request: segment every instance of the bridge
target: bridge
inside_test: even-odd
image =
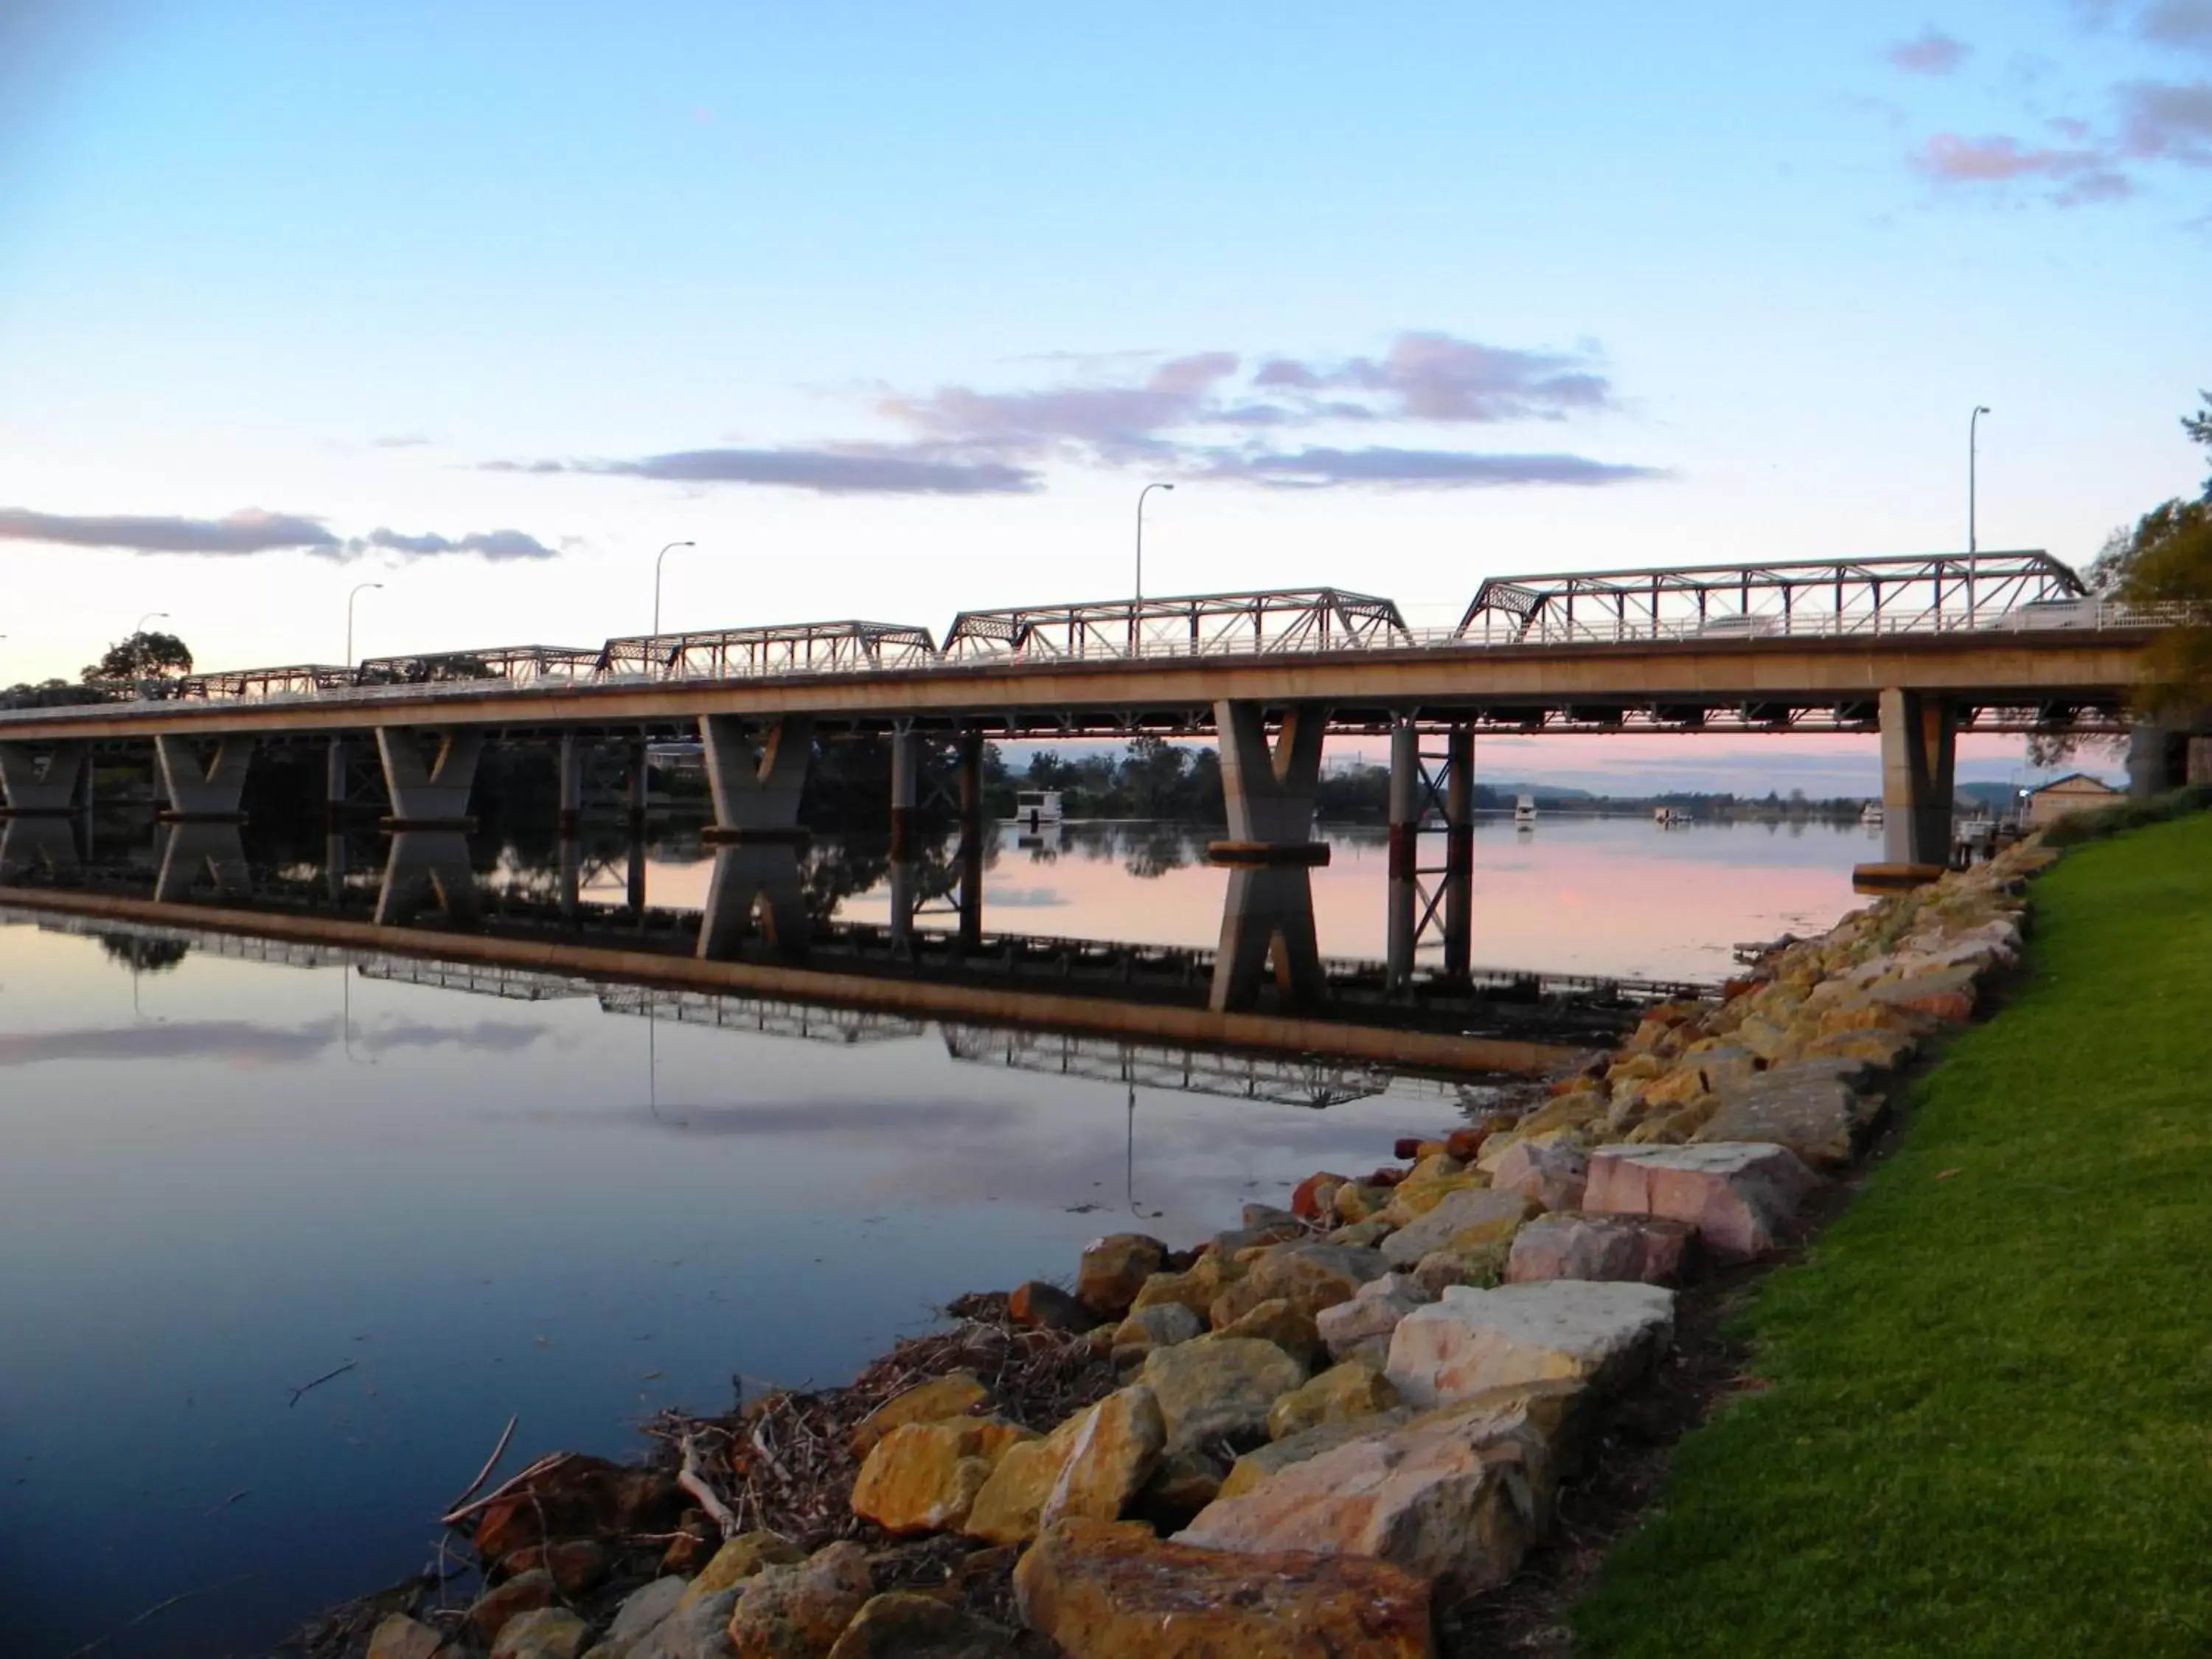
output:
[[[258,745],[327,744],[326,801],[343,805],[349,742],[373,743],[394,829],[465,825],[478,758],[492,740],[557,744],[563,829],[580,812],[585,763],[593,744],[627,744],[633,811],[642,808],[647,744],[678,737],[702,744],[718,837],[761,845],[799,836],[799,798],[817,744],[857,735],[886,737],[894,747],[889,815],[896,858],[916,803],[921,739],[951,736],[960,744],[962,817],[977,839],[983,742],[1146,733],[1218,740],[1229,834],[1214,849],[1224,860],[1258,865],[1317,859],[1313,805],[1326,732],[1388,734],[1391,746],[1392,880],[1417,884],[1416,832],[1431,815],[1447,828],[1449,872],[1469,859],[1474,744],[1480,732],[1878,732],[1881,741],[1887,863],[1917,875],[1948,860],[1954,739],[1960,732],[2122,731],[2142,647],[2169,618],[2090,596],[2070,568],[2034,551],[1511,576],[1485,580],[1455,628],[1415,629],[1391,600],[1328,587],[962,611],[939,641],[927,627],[856,621],[620,637],[596,647],[524,646],[215,673],[122,688],[94,705],[0,710],[0,794],[10,813],[62,813],[84,805],[91,745],[150,744],[167,813],[184,821],[234,818]],[[2166,750],[2160,733],[2139,733],[2138,778],[2156,787]]]

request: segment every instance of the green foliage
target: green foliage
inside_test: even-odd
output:
[[[2177,790],[2140,802],[2129,802],[2069,814],[2051,825],[2044,833],[2047,844],[2061,847],[2078,845],[2212,808],[2212,786],[2199,785]]]
[[[108,701],[112,695],[106,689],[53,678],[35,684],[20,683],[0,693],[0,708],[21,708],[86,705]]]
[[[1759,1279],[1740,1310],[1754,1381],[1676,1447],[1665,1492],[1573,1613],[1581,1659],[1871,1659],[1924,1655],[2179,1657],[2212,1651],[2212,1503],[2204,1473],[2212,1458],[2212,1286],[2203,1261],[2212,1224],[2212,1095],[2206,1091],[2203,977],[2212,943],[2212,816],[2195,815],[2075,852],[2036,885],[2032,972],[1995,1018],[1961,1035],[1910,1097],[1902,1141],[1802,1261]]]
[[[1006,778],[1008,788],[1060,791],[1066,816],[1084,818],[1170,819],[1180,822],[1219,823],[1224,817],[1219,757],[1213,747],[1176,744],[1152,734],[1142,734],[1131,740],[1121,756],[1096,755],[1071,759],[1041,748],[1032,757],[1024,776]],[[1012,810],[1010,792],[1006,810]]]
[[[191,672],[193,655],[182,640],[174,635],[143,629],[111,646],[97,663],[86,666],[81,676],[87,683],[179,678]]]

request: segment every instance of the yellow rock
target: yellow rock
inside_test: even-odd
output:
[[[1315,1319],[1294,1308],[1288,1300],[1278,1297],[1261,1301],[1219,1330],[1223,1337],[1249,1337],[1271,1342],[1305,1366],[1326,1357]]]
[[[1364,1182],[1349,1182],[1337,1188],[1334,1200],[1336,1214],[1341,1223],[1348,1224],[1380,1217],[1391,1201],[1396,1189]]]
[[[1395,1227],[1402,1227],[1428,1212],[1452,1193],[1484,1188],[1490,1184],[1488,1176],[1476,1172],[1421,1181],[1408,1180],[1390,1190],[1389,1200],[1380,1212],[1381,1218]]]
[[[1217,1252],[1208,1251],[1189,1270],[1182,1273],[1155,1273],[1147,1279],[1133,1304],[1133,1310],[1165,1302],[1178,1303],[1190,1309],[1204,1321],[1213,1302],[1228,1285],[1244,1277],[1248,1269],[1243,1264],[1224,1260]]]
[[[1644,1091],[1644,1104],[1647,1115],[1663,1113],[1686,1105],[1706,1092],[1705,1079],[1695,1065],[1687,1065],[1652,1081]]]
[[[805,1550],[776,1532],[761,1530],[745,1533],[726,1541],[687,1588],[677,1604],[678,1611],[688,1608],[699,1601],[753,1578],[765,1565],[793,1564],[807,1559]]]
[[[894,1430],[879,1441],[862,1465],[850,1499],[854,1512],[896,1533],[907,1534],[956,1528],[963,1523],[994,1466],[1010,1446],[1036,1438],[1032,1431],[996,1419],[956,1418],[931,1423],[910,1424]]]
[[[848,1445],[856,1457],[865,1458],[878,1442],[894,1429],[913,1423],[927,1422],[967,1414],[989,1398],[988,1389],[971,1373],[962,1370],[908,1389],[877,1407],[852,1431]]]
[[[1336,1365],[1276,1401],[1269,1412],[1267,1425],[1270,1440],[1278,1440],[1328,1424],[1360,1418],[1391,1409],[1400,1402],[1398,1392],[1377,1364],[1364,1358],[1353,1358]]]
[[[1058,1425],[1048,1437],[1008,1446],[976,1494],[960,1529],[969,1535],[1001,1545],[1025,1543],[1037,1534],[1041,1513],[1060,1477],[1074,1440],[1088,1414],[1080,1412]]]
[[[1607,1103],[1605,1095],[1593,1090],[1561,1096],[1525,1119],[1518,1127],[1524,1142],[1555,1130],[1578,1128],[1605,1117]]]
[[[1646,1050],[1632,1052],[1627,1059],[1614,1063],[1607,1071],[1607,1080],[1615,1085],[1628,1080],[1653,1079],[1663,1073],[1667,1068],[1666,1063],[1656,1054]]]

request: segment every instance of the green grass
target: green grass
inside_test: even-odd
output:
[[[2034,885],[2030,975],[2002,1013],[1959,1037],[1910,1097],[1901,1145],[1802,1264],[1769,1274],[1749,1292],[1740,1318],[1765,1389],[1735,1399],[1678,1446],[1663,1501],[1619,1548],[1572,1620],[1585,1659],[1822,1655],[2155,1656],[2212,1654],[2212,816],[2200,814],[2081,848]]]

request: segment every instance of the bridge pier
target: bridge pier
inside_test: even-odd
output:
[[[1319,704],[1295,703],[1285,709],[1277,738],[1269,743],[1263,706],[1256,702],[1221,700],[1215,706],[1228,839],[1209,844],[1209,856],[1224,862],[1325,864],[1328,857],[1327,845],[1312,840],[1315,804],[1328,711]]]
[[[980,949],[982,927],[983,883],[986,854],[982,769],[984,739],[981,732],[970,729],[961,732],[957,761],[957,790],[960,832],[958,881],[957,899],[958,948],[964,952]]]
[[[890,738],[891,763],[890,828],[890,857],[895,865],[911,859],[921,757],[920,738],[902,722]]]
[[[43,757],[22,743],[0,743],[0,793],[3,793],[8,814],[66,814],[72,811],[88,765],[88,743],[80,740],[55,743]]]
[[[1234,867],[1230,873],[1208,1006],[1215,1012],[1245,1012],[1258,1004],[1270,984],[1279,999],[1292,1006],[1309,1006],[1325,999],[1328,983],[1318,949],[1309,867],[1300,865],[1255,864]]]
[[[345,738],[332,736],[325,745],[325,819],[326,830],[336,834],[341,823],[347,794],[349,755]]]
[[[740,841],[717,848],[696,953],[700,959],[720,959],[734,956],[744,941],[757,933],[781,959],[794,963],[805,959],[811,939],[811,924],[801,884],[798,844],[787,839]]]
[[[706,715],[700,720],[705,763],[716,822],[704,833],[709,840],[801,840],[805,836],[799,823],[799,810],[811,756],[813,720],[807,715],[786,715],[760,724],[757,737],[745,720],[737,716]]]
[[[458,926],[473,925],[479,915],[479,898],[465,833],[453,828],[401,828],[392,836],[374,920],[378,925],[404,926],[428,904],[433,903],[447,921]]]
[[[256,743],[251,735],[235,734],[217,738],[212,754],[204,758],[196,743],[181,736],[158,735],[155,740],[156,761],[167,806],[161,817],[170,822],[236,823],[243,820],[242,792]]]
[[[1470,970],[1473,912],[1474,732],[1471,723],[1454,723],[1447,735],[1447,768],[1445,795],[1447,836],[1444,945],[1444,972],[1449,978],[1463,979]]]
[[[1391,726],[1387,821],[1385,979],[1392,990],[1406,988],[1413,977],[1420,922],[1417,873],[1419,836],[1426,803],[1421,771],[1419,729],[1409,717],[1401,716]]]
[[[161,847],[153,896],[155,902],[179,902],[190,899],[201,876],[210,878],[216,899],[250,898],[252,884],[237,818],[180,817],[169,819],[161,830]]]
[[[556,820],[556,836],[565,842],[576,836],[580,825],[583,793],[584,746],[574,732],[565,732],[559,739]]]
[[[10,815],[0,823],[0,882],[11,882],[35,869],[46,873],[57,874],[74,872],[82,866],[74,823],[67,815],[56,813],[38,812]]]
[[[437,745],[433,756],[425,757],[425,734],[411,729],[379,727],[375,735],[392,810],[384,824],[387,829],[464,830],[475,828],[466,811],[485,738],[480,729],[460,727],[431,731],[426,736]]]
[[[1891,885],[1933,880],[1948,867],[1951,847],[1956,738],[1956,714],[1948,696],[1890,687],[1879,693],[1880,742],[1882,763],[1885,862],[1856,867],[1854,878],[1871,885]]]

